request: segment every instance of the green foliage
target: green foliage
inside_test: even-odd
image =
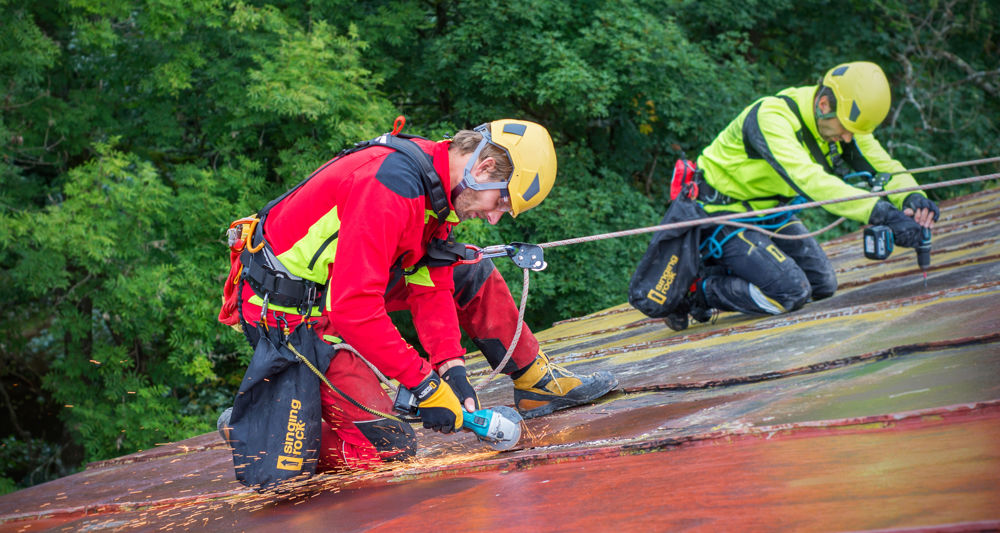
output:
[[[19,23],[0,37],[5,44],[0,70],[13,73],[4,102],[0,210],[0,297],[7,312],[0,321],[7,355],[2,374],[4,388],[21,376],[62,409],[59,417],[79,452],[62,452],[92,462],[206,432],[239,383],[248,355],[243,338],[215,321],[228,262],[223,233],[231,220],[250,213],[352,141],[376,135],[392,120],[392,106],[373,89],[381,83],[361,64],[366,44],[357,36],[270,6],[197,1],[169,7],[156,2],[80,3],[41,2],[29,9],[0,5],[1,14]],[[27,411],[15,412],[12,426],[27,427]],[[31,402],[14,394],[14,405],[25,406]]]
[[[1000,43],[1000,7],[976,0],[778,1],[667,0],[587,1],[406,0],[297,2],[190,0],[181,3],[158,0],[39,0],[29,3],[0,0],[0,263],[0,384],[14,409],[3,409],[0,492],[63,475],[83,462],[104,459],[208,431],[240,381],[249,353],[242,336],[215,322],[228,266],[224,229],[306,176],[342,148],[388,130],[396,114],[406,114],[410,131],[433,138],[500,117],[520,117],[544,123],[555,137],[560,171],[556,186],[542,207],[492,226],[476,221],[461,225],[457,238],[480,245],[519,241],[542,243],[656,224],[664,211],[669,170],[681,151],[693,158],[749,101],[788,86],[815,83],[826,69],[842,60],[869,59],[883,65],[894,87],[893,111],[877,135],[904,164],[917,166],[997,155],[1000,150]],[[645,235],[547,249],[548,270],[531,275],[527,319],[534,328],[624,302],[628,280],[650,237]],[[496,262],[519,300],[523,275],[507,260]],[[922,181],[997,171],[995,166],[922,177]],[[802,215],[814,228],[832,221],[817,210]],[[968,192],[979,187],[933,192],[933,198]]]
[[[0,495],[8,493],[29,486],[51,480],[72,472],[66,470],[61,463],[59,446],[38,438],[19,439],[12,435],[0,438],[0,469],[4,474],[0,479]]]

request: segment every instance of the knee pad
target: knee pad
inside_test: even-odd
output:
[[[456,301],[460,307],[466,307],[478,293],[492,273],[496,269],[491,259],[483,259],[476,263],[470,264],[461,264],[454,267],[453,272],[454,291]]]
[[[780,279],[780,282],[772,284],[768,291],[769,296],[781,304],[784,312],[793,311],[803,307],[809,300],[812,294],[812,288],[810,283],[804,272],[796,266],[794,269],[786,269]]]
[[[379,454],[383,461],[403,461],[415,456],[417,448],[415,432],[409,424],[399,421],[382,418],[373,421],[353,422],[366,439],[370,442]]]
[[[483,339],[472,338],[472,341],[480,350],[492,368],[496,368],[505,357],[508,347],[504,346],[500,340],[495,338]],[[500,372],[508,374],[519,370],[512,357]]]

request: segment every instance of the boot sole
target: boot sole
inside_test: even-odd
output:
[[[604,371],[595,373],[595,376],[607,379],[595,379],[593,385],[597,387],[586,393],[584,398],[574,399],[569,399],[565,397],[554,397],[545,405],[526,411],[518,410],[524,419],[528,419],[550,414],[554,411],[573,407],[592,402],[604,396],[613,389],[618,386],[618,380],[611,373]],[[573,393],[584,387],[583,386],[573,389]]]

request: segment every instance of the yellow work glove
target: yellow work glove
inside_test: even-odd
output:
[[[418,415],[422,420],[424,428],[445,433],[456,431],[462,427],[463,420],[462,409],[459,399],[448,384],[440,379],[437,373],[432,371],[420,384],[410,390],[418,403]]]

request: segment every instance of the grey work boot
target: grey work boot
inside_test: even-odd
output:
[[[530,367],[520,376],[514,380],[514,400],[517,409],[525,419],[546,415],[555,411],[591,402],[603,396],[619,384],[617,379],[608,371],[600,371],[589,375],[579,376],[561,367],[550,362],[545,354],[540,352]]]

